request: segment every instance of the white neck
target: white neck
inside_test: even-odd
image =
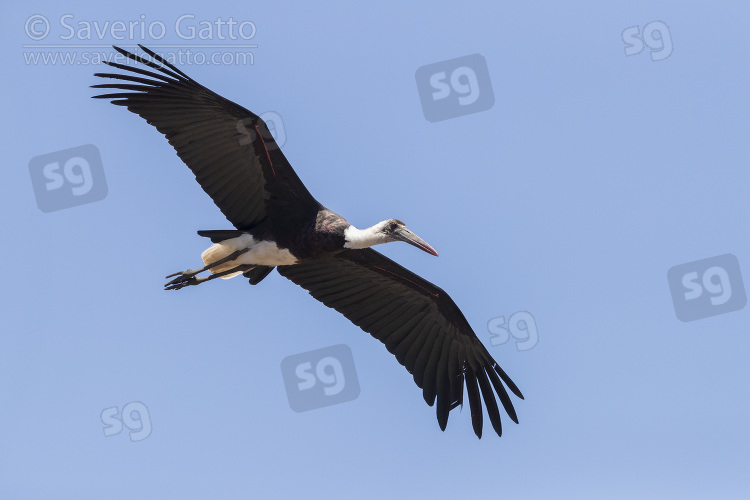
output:
[[[344,231],[345,241],[344,248],[361,249],[368,248],[374,245],[389,242],[382,230],[382,225],[386,222],[382,222],[365,229],[359,229],[351,225]]]

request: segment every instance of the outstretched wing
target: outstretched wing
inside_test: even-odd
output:
[[[151,60],[114,47],[121,54],[156,71],[150,71],[140,67],[107,62],[111,66],[129,72],[124,74],[96,73],[97,77],[116,79],[123,82],[94,85],[93,87],[126,91],[93,96],[97,98],[111,99],[113,104],[124,106],[142,117],[164,134],[179,156],[196,176],[196,180],[233,225],[239,229],[248,229],[260,223],[268,213],[281,218],[293,206],[299,211],[310,212],[317,211],[319,205],[303,185],[277,145],[265,123],[255,114],[199,84],[173,65],[146,47],[140,46]]]
[[[483,424],[482,399],[485,403],[492,426],[499,436],[502,432],[500,414],[496,394],[509,417],[517,423],[517,416],[505,386],[523,400],[521,392],[485,349],[452,299],[441,289],[372,249],[344,251],[331,258],[315,260],[291,266],[277,267],[280,274],[306,289],[316,299],[339,312],[381,342],[413,376],[416,383],[422,389],[425,401],[431,406],[437,401],[437,418],[441,429],[445,430],[450,410],[463,403],[463,389],[465,383],[474,431],[481,438]]]

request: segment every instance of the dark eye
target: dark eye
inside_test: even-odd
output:
[[[390,231],[394,231],[398,228],[398,224],[394,222],[391,222],[389,226]]]

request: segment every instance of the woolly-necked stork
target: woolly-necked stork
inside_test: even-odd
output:
[[[437,251],[395,219],[386,220],[366,229],[358,229],[314,199],[298,177],[259,116],[205,88],[153,51],[140,46],[150,59],[114,47],[119,53],[154,70],[110,62],[105,63],[129,73],[122,74],[98,73],[94,76],[122,81],[92,86],[127,91],[97,95],[138,114],[164,134],[179,156],[195,175],[200,185],[236,229],[197,231],[214,243],[200,255],[205,267],[173,274],[164,288],[174,290],[220,277],[227,278],[242,274],[255,286],[276,267],[279,274],[306,289],[317,300],[339,312],[381,342],[411,374],[429,406],[435,405],[440,429],[445,429],[450,411],[462,404],[465,384],[475,434],[481,438],[483,423],[482,398],[492,426],[498,435],[502,434],[501,419],[495,393],[512,421],[519,422],[506,388],[523,400],[521,392],[483,346],[458,307],[444,291],[369,247],[383,243],[402,240],[437,257]]]

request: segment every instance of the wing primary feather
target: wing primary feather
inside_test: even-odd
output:
[[[446,339],[443,344],[443,348],[441,353],[437,370],[437,386],[436,390],[437,398],[436,414],[440,428],[444,431],[447,425],[448,418],[451,407],[451,394],[450,371],[448,366],[450,362],[450,355],[451,347],[453,343],[453,339]]]
[[[104,63],[112,67],[119,69],[136,73],[158,79],[166,83],[175,83],[179,81],[161,74],[156,73],[144,69],[115,62],[105,61]],[[110,78],[109,74],[101,73],[95,73],[94,76],[98,76]],[[153,81],[152,80],[151,85],[159,85],[159,82]],[[126,79],[131,75],[123,75],[122,79]]]
[[[483,417],[481,399],[477,382],[476,374],[469,368],[465,373],[466,389],[469,402],[472,424],[473,430],[477,437],[481,439],[483,423]]]
[[[463,395],[463,380],[461,368],[461,362],[459,358],[459,342],[454,339],[451,343],[448,365],[450,392],[450,410],[462,403]]]
[[[458,388],[458,396],[456,400],[463,408],[464,392],[464,387],[466,383],[466,347],[465,343],[459,343],[458,348],[458,356],[457,354],[459,379]]]
[[[489,366],[486,371],[495,389],[506,412],[513,421],[518,425],[518,419],[512,403],[496,372]]]
[[[494,366],[495,371],[497,372],[508,387],[515,395],[521,399],[525,399],[521,392],[516,385],[504,371],[499,365],[500,364],[495,363]]]
[[[131,53],[117,46],[113,46],[114,49],[126,57],[130,59],[150,67],[179,80],[183,78],[191,79],[186,75],[177,69],[177,73],[169,70],[164,67],[157,64],[152,61],[133,53]],[[139,45],[146,53],[163,63],[164,60],[159,56],[155,57],[153,52],[145,48],[141,45]],[[170,66],[167,62],[168,67]]]
[[[449,340],[448,338],[435,335],[431,333],[434,338],[432,349],[428,360],[424,369],[425,374],[424,379],[423,396],[426,402],[431,406],[433,405],[437,395],[436,389],[438,373],[437,372],[440,357],[443,347],[443,343]]]
[[[495,394],[489,382],[486,371],[480,368],[480,369],[477,373],[477,378],[490,420],[492,426],[498,436],[502,436],[502,428],[500,415],[498,406],[495,398]]]
[[[141,44],[138,44],[140,48],[150,56],[166,66],[177,73],[188,79],[191,79],[187,75],[175,66],[150,49]]]
[[[143,84],[148,85],[150,89],[159,83],[149,79],[137,77],[132,75],[115,73],[95,73],[94,76],[99,77],[120,80],[129,81]],[[112,86],[116,86],[120,84],[98,84],[96,85],[92,85],[91,88],[107,88],[106,85]],[[133,68],[127,67],[129,70]]]

